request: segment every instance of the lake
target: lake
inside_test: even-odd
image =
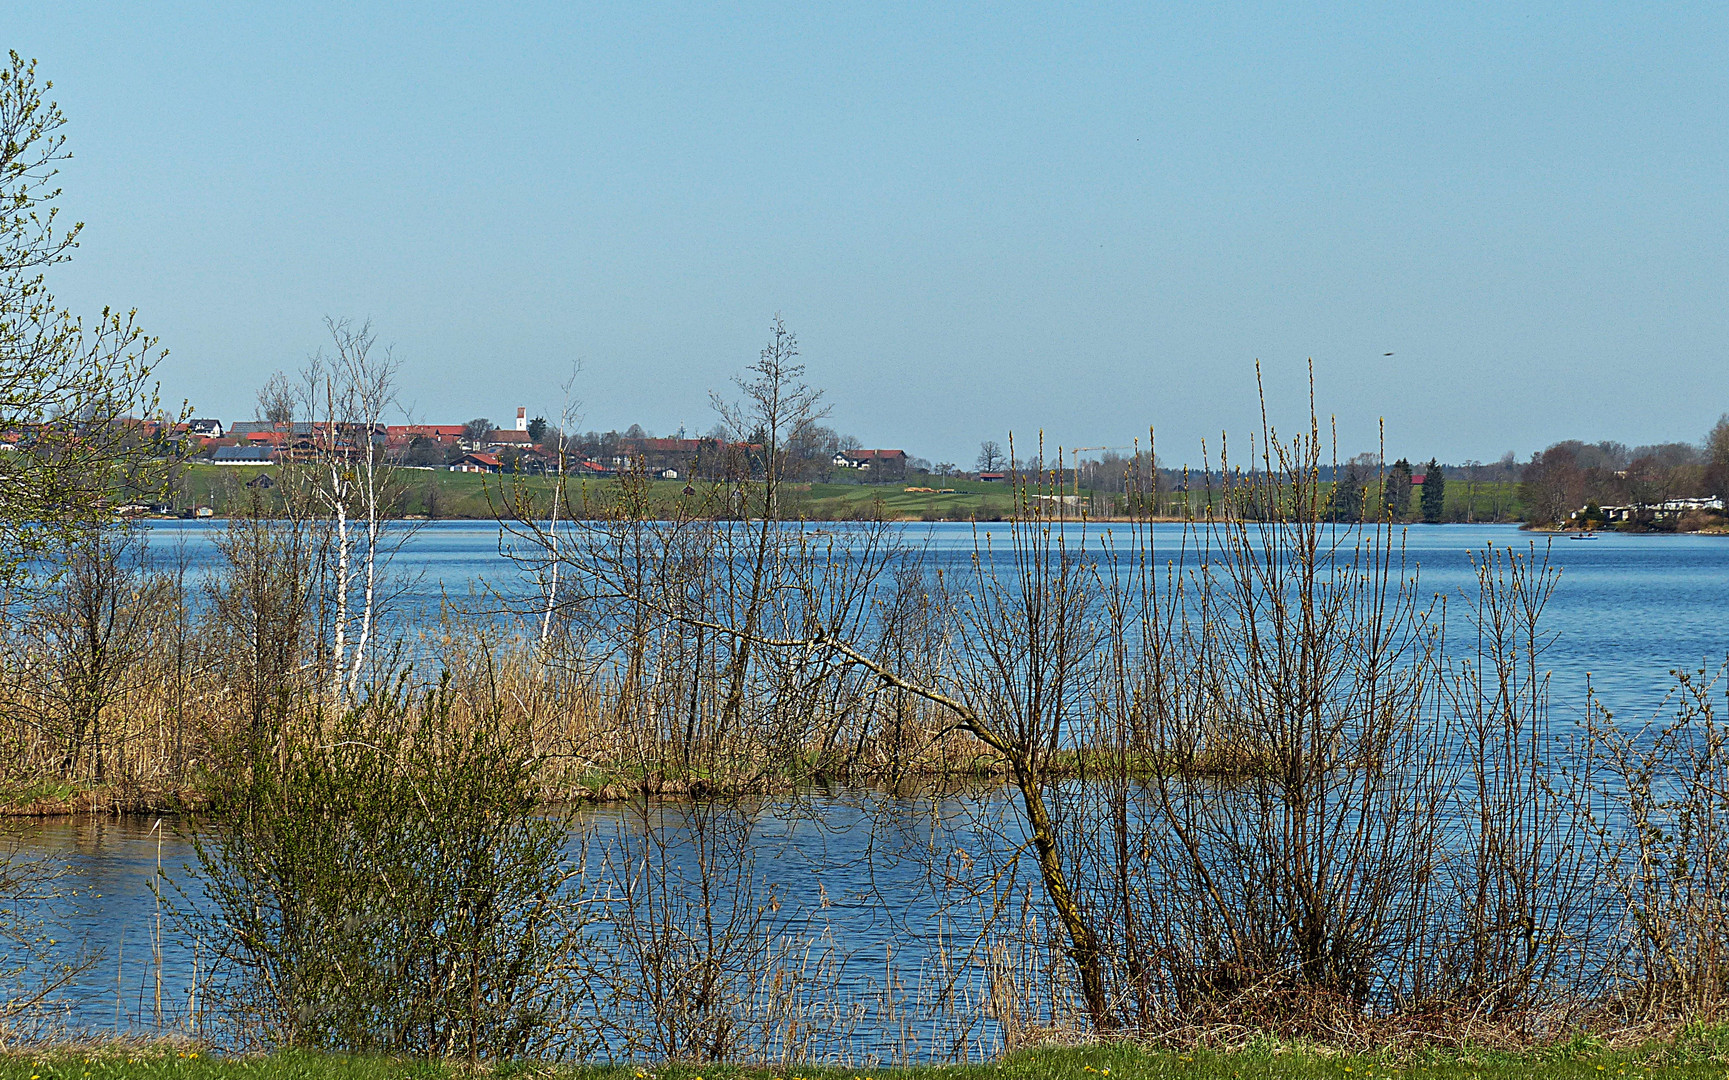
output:
[[[1558,639],[1546,659],[1555,676],[1555,702],[1562,707],[1584,690],[1586,675],[1617,714],[1652,708],[1659,702],[1671,669],[1717,665],[1729,648],[1729,536],[1600,534],[1588,542],[1525,532],[1511,525],[1416,525],[1403,532],[1407,559],[1418,571],[1421,591],[1460,600],[1476,585],[1469,557],[1491,545],[1524,553],[1534,542],[1563,573],[1547,615],[1547,627]],[[443,603],[490,614],[511,605],[532,611],[532,585],[514,563],[500,555],[501,545],[522,547],[489,522],[456,521],[422,523],[405,543],[394,564],[399,612],[413,616],[434,615]],[[955,572],[966,569],[976,545],[1007,551],[1009,527],[1005,524],[929,523],[903,526],[906,542],[927,548],[929,564]],[[191,580],[208,573],[219,561],[214,541],[224,526],[212,521],[151,522],[147,532],[153,557],[161,563],[184,557]],[[1181,538],[1181,526],[1160,524],[1155,531],[1156,542],[1172,552]],[[1084,531],[1094,546],[1112,527],[1092,524]],[[1084,529],[1074,524],[1066,531],[1078,540]]]
[[[1460,598],[1475,585],[1469,555],[1491,545],[1519,550],[1547,545],[1562,577],[1547,613],[1547,628],[1557,635],[1542,664],[1554,673],[1552,713],[1561,722],[1577,716],[1587,680],[1623,721],[1659,707],[1673,668],[1715,670],[1729,650],[1729,537],[1602,535],[1590,542],[1537,536],[1506,526],[1413,526],[1404,536],[1408,558],[1420,567],[1422,591]],[[992,1025],[931,1017],[913,1022],[919,988],[941,978],[947,920],[919,866],[899,860],[863,823],[884,808],[881,795],[842,793],[759,810],[756,837],[759,865],[770,866],[785,908],[814,937],[832,939],[836,973],[829,992],[887,1003],[856,1016],[830,1051],[854,1059],[983,1054],[995,1049]],[[197,954],[167,928],[158,965],[152,951],[158,909],[152,890],[158,867],[183,880],[188,847],[166,827],[141,819],[81,818],[45,821],[25,828],[24,846],[62,858],[71,867],[72,922],[93,929],[90,941],[103,958],[67,995],[67,1021],[94,1031],[146,1029],[184,1013]],[[404,612],[428,614],[446,601],[492,611],[528,600],[532,589],[513,565],[501,557],[498,526],[467,521],[429,523],[408,539],[398,559]],[[215,565],[218,522],[165,522],[148,528],[156,559],[182,559],[194,578]],[[974,553],[975,530],[966,524],[906,525],[907,541],[927,546],[931,563],[961,571]],[[599,837],[634,827],[634,810],[604,806],[584,812]],[[942,818],[942,805],[900,806],[908,820]],[[1006,548],[1007,525],[978,526],[999,552]],[[1175,546],[1180,527],[1160,526],[1160,542]],[[903,999],[897,1013],[890,988],[898,979]]]

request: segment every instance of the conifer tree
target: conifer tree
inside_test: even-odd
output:
[[[1443,521],[1445,481],[1442,469],[1437,460],[1432,458],[1426,467],[1424,482],[1422,486],[1421,503],[1423,519],[1426,523],[1439,523]]]
[[[1354,461],[1336,469],[1332,505],[1332,520],[1343,523],[1356,523],[1361,520],[1363,508],[1363,474],[1359,465]]]
[[[1402,521],[1409,515],[1411,502],[1413,469],[1411,463],[1407,459],[1401,458],[1393,464],[1387,473],[1384,483],[1384,503],[1393,521]]]

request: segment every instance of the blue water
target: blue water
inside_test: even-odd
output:
[[[1647,715],[1661,704],[1672,668],[1716,670],[1729,652],[1729,537],[1603,535],[1589,542],[1542,538],[1507,526],[1418,526],[1405,532],[1406,553],[1425,594],[1449,597],[1455,642],[1466,633],[1462,603],[1476,586],[1469,555],[1491,545],[1526,552],[1534,541],[1562,572],[1545,621],[1555,638],[1543,661],[1553,675],[1553,710],[1558,717],[1578,716],[1587,679],[1607,706],[1624,719]],[[899,979],[904,1006],[896,1014],[879,1007],[856,1020],[837,1052],[857,1059],[989,1052],[995,1029],[981,1021],[910,1020],[919,987],[936,979],[937,939],[947,918],[920,867],[901,860],[866,823],[874,796],[842,795],[761,810],[756,837],[758,862],[780,891],[784,912],[806,935],[832,941],[841,972],[832,991],[855,999],[882,998],[885,984]],[[184,881],[188,849],[169,832],[163,838],[148,820],[82,818],[44,822],[27,829],[24,847],[62,857],[71,868],[73,922],[95,928],[89,940],[103,958],[66,996],[69,1020],[81,1028],[130,1030],[155,1026],[157,965],[152,954],[158,845],[168,874]],[[404,614],[433,612],[446,601],[496,612],[509,601],[531,604],[532,587],[514,565],[499,556],[500,530],[490,523],[436,522],[416,531],[397,558]],[[904,540],[925,549],[930,563],[964,578],[978,539],[1006,551],[1008,526],[907,525]],[[194,579],[215,565],[217,522],[170,522],[150,527],[156,558],[183,557]],[[160,967],[166,1005],[161,1018],[171,1026],[184,1016],[195,951],[169,933]],[[599,835],[636,827],[630,809],[603,806],[588,813]],[[1178,526],[1160,526],[1158,542],[1173,554],[1182,534]],[[943,817],[943,807],[926,802],[898,807]],[[1086,530],[1095,543],[1102,529]]]
[[[1470,557],[1491,546],[1527,554],[1533,545],[1561,571],[1560,583],[1546,612],[1545,626],[1557,639],[1545,659],[1554,676],[1555,707],[1564,710],[1580,699],[1588,679],[1614,713],[1628,716],[1657,707],[1669,682],[1670,669],[1715,669],[1729,653],[1729,536],[1600,534],[1589,542],[1529,533],[1507,525],[1410,526],[1402,535],[1406,562],[1425,596],[1446,596],[1451,606],[1450,634],[1456,643],[1467,631],[1463,604],[1476,588]],[[427,522],[412,533],[392,563],[398,616],[434,616],[443,604],[489,614],[507,610],[534,611],[534,585],[518,565],[499,552],[527,547],[489,522]],[[974,548],[1004,554],[1011,546],[1008,524],[931,523],[905,525],[900,532],[905,545],[925,550],[928,565],[945,569],[952,581],[967,581]],[[192,581],[210,572],[219,559],[213,542],[223,525],[214,521],[155,522],[147,530],[155,559],[168,562],[183,552]],[[1067,526],[1068,540],[1098,550],[1104,541],[1129,542],[1123,526]],[[1180,525],[1158,525],[1154,541],[1173,557],[1184,536]]]

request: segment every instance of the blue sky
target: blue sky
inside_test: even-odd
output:
[[[55,282],[75,307],[130,306],[170,350],[163,392],[228,420],[250,416],[256,385],[319,347],[324,315],[368,317],[404,360],[403,401],[423,421],[557,411],[558,385],[578,358],[585,426],[704,430],[714,422],[707,395],[753,359],[777,310],[800,337],[811,380],[829,391],[835,425],[874,444],[968,464],[984,438],[1121,446],[1154,426],[1166,461],[1198,461],[1200,440],[1257,426],[1253,362],[1262,361],[1275,420],[1302,422],[1310,356],[1323,413],[1337,415],[1343,454],[1373,447],[1384,416],[1389,453],[1457,461],[1529,452],[1561,437],[1693,441],[1729,406],[1729,9],[1719,5],[1092,6],[413,4],[102,5],[13,1],[2,20],[4,45],[38,58],[71,122],[65,212],[89,223],[78,259]]]

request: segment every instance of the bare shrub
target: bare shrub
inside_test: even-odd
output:
[[[232,1038],[245,1043],[482,1059],[551,1055],[584,1049],[583,1032],[573,1029],[585,944],[577,881],[580,868],[566,859],[573,823],[537,798],[538,760],[494,712],[460,718],[442,687],[415,698],[403,690],[375,693],[336,719],[301,714],[212,773],[213,803],[205,827],[188,829],[206,902],[194,905],[183,892],[180,913],[189,931],[213,950],[211,997]]]
[[[1065,503],[1042,497],[1042,478],[1018,477],[1018,511],[1001,552],[980,539],[971,580],[944,601],[949,662],[908,674],[841,630],[756,640],[760,647],[802,654],[825,649],[873,676],[885,690],[918,696],[1002,759],[1011,790],[978,794],[952,851],[931,856],[964,864],[961,893],[986,901],[979,955],[1001,956],[1000,933],[1027,949],[1030,925],[1068,959],[1074,981],[1048,980],[1042,1002],[996,994],[1005,1022],[1020,1030],[1068,1026],[1077,1008],[1093,1031],[1155,1031],[1241,1021],[1307,1037],[1330,1037],[1397,1017],[1451,1015],[1523,1022],[1585,969],[1596,884],[1571,809],[1584,787],[1549,725],[1539,619],[1554,578],[1547,567],[1487,554],[1471,614],[1479,635],[1474,659],[1444,661],[1444,607],[1424,597],[1391,522],[1335,523],[1334,493],[1321,481],[1323,443],[1313,415],[1307,432],[1286,443],[1265,427],[1256,469],[1232,471],[1168,553],[1143,517],[1104,535],[1064,525]],[[1039,886],[1040,914],[1007,929],[1024,865]]]
[[[59,561],[57,578],[39,581],[13,641],[16,649],[9,709],[36,732],[36,748],[54,755],[53,776],[102,783],[114,775],[124,779],[133,775],[126,759],[135,727],[114,717],[114,706],[141,693],[149,683],[155,644],[171,585],[149,567],[143,537],[130,526],[118,525],[82,531]]]
[[[603,1009],[616,1048],[653,1059],[704,1062],[751,1059],[789,1063],[808,1059],[817,1038],[829,1042],[844,1036],[849,1010],[822,1007],[832,1001],[837,958],[833,941],[811,924],[810,914],[784,909],[778,886],[757,866],[754,809],[743,802],[701,800],[686,802],[638,801],[608,850],[611,956]]]
[[[1588,832],[1578,815],[1591,793],[1592,765],[1589,747],[1557,730],[1549,714],[1549,676],[1540,664],[1554,637],[1542,625],[1542,614],[1558,582],[1559,570],[1534,545],[1525,553],[1490,548],[1474,559],[1477,587],[1465,617],[1474,633],[1461,656],[1450,663],[1445,685],[1448,737],[1457,746],[1461,784],[1449,800],[1449,854],[1441,938],[1432,945],[1438,963],[1427,973],[1434,981],[1417,989],[1440,1003],[1466,1003],[1473,1012],[1488,1019],[1515,1018],[1589,999],[1598,971],[1587,960],[1603,929],[1597,865]]]
[[[1603,861],[1623,913],[1624,952],[1618,958],[1617,1012],[1631,1019],[1663,1022],[1720,1020],[1729,1004],[1729,738],[1720,709],[1728,664],[1715,671],[1675,672],[1675,685],[1665,711],[1646,724],[1623,729],[1601,707],[1594,707],[1591,722],[1597,765],[1603,777],[1599,824],[1604,842]]]
[[[215,544],[222,561],[217,575],[207,585],[210,660],[221,667],[223,688],[238,701],[246,720],[245,737],[250,740],[263,739],[268,722],[285,720],[310,688],[303,669],[312,630],[314,558],[321,544],[310,522],[290,516],[269,519],[255,501],[252,513],[232,518]]]

